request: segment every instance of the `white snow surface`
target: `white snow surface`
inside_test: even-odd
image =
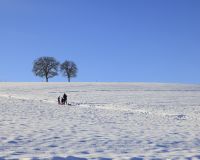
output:
[[[0,85],[0,160],[7,159],[27,159],[37,160],[42,159],[65,160],[82,160],[89,159],[106,160],[115,159],[119,160],[166,159],[200,159],[200,85],[174,84],[144,83],[2,83]],[[57,105],[57,97],[62,96],[64,92],[68,95],[68,102],[72,105]]]

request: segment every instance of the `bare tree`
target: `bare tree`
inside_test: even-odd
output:
[[[57,75],[58,75],[58,71],[59,63],[55,58],[51,57],[41,57],[37,59],[33,62],[33,68],[32,70],[35,75],[43,78],[44,76],[46,80],[47,83],[48,81],[48,79],[53,77]]]
[[[68,80],[69,83],[72,77],[76,77],[77,75],[78,68],[77,67],[75,63],[71,61],[67,61],[67,59],[65,62],[61,64],[60,68],[62,73],[63,73],[64,76],[67,76]]]

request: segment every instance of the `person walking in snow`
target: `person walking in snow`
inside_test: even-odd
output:
[[[60,97],[59,95],[58,100],[58,104],[60,105],[61,104]]]
[[[64,92],[63,98],[64,104],[67,104],[67,96]]]

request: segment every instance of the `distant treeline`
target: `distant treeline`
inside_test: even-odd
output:
[[[33,68],[32,70],[35,75],[40,77],[45,78],[46,82],[48,82],[50,77],[51,78],[52,78],[58,75],[59,71],[61,72],[63,76],[67,77],[69,83],[71,79],[72,78],[77,76],[77,72],[78,70],[77,66],[73,61],[69,61],[67,60],[62,63],[58,62],[54,57],[41,57],[37,59],[33,62]]]

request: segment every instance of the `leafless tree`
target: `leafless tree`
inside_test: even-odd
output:
[[[35,75],[43,78],[44,76],[46,80],[47,83],[50,77],[51,78],[57,75],[58,75],[58,71],[59,63],[55,58],[51,57],[41,57],[37,59],[33,62],[33,68],[32,70]]]
[[[67,76],[68,80],[69,83],[71,79],[72,78],[77,76],[77,74],[78,69],[75,63],[71,61],[67,61],[67,59],[65,62],[61,64],[60,68],[62,73],[63,73],[64,76]]]

